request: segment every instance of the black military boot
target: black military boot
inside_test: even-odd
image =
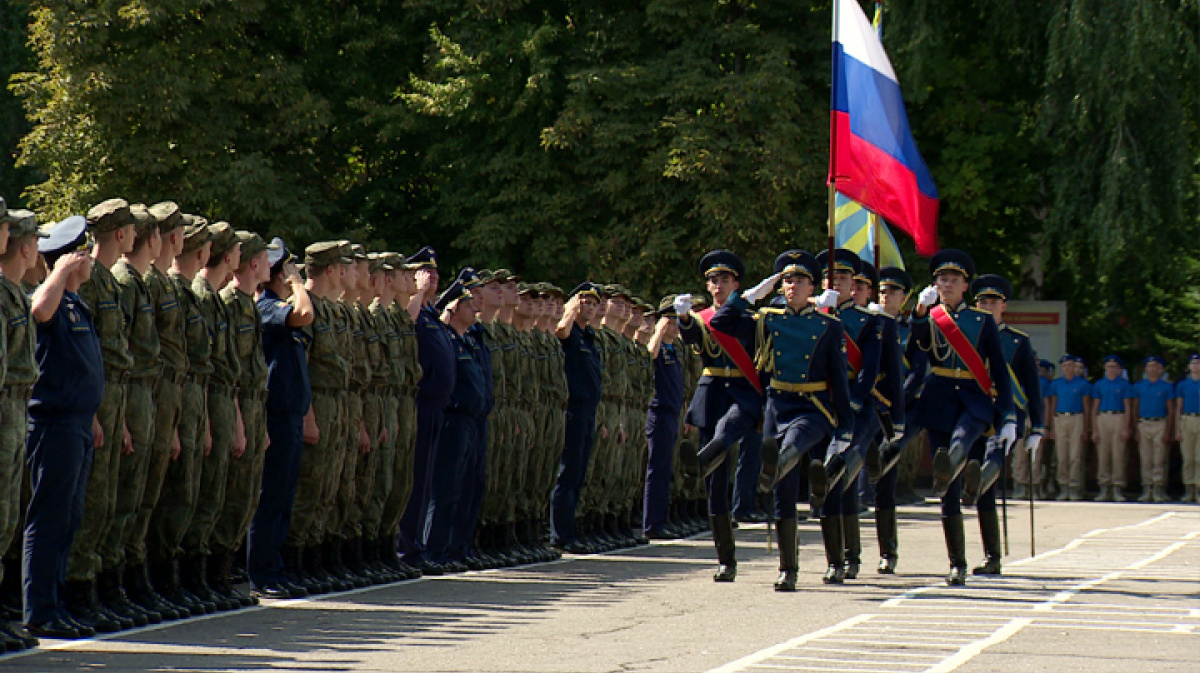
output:
[[[962,513],[942,517],[942,521],[950,565],[950,570],[946,581],[948,586],[961,586],[966,584],[967,566],[965,550],[965,537]]]
[[[895,509],[876,509],[875,515],[877,534],[880,551],[880,561],[877,570],[878,574],[895,574],[898,560],[897,514]]]
[[[166,601],[188,612],[184,617],[202,615],[207,613],[205,607],[193,596],[184,591],[180,583],[178,561],[174,558],[151,563],[149,567],[151,582],[160,596]]]
[[[66,590],[64,598],[65,606],[73,620],[91,628],[100,633],[112,633],[122,630],[122,623],[105,611],[99,609],[95,582],[87,580],[67,580],[66,585]]]
[[[363,562],[363,553],[361,545],[361,538],[345,538],[341,543],[341,557],[347,572],[358,580],[365,581],[367,586],[377,583],[376,575],[368,571]]]
[[[232,606],[228,609],[239,609],[257,604],[257,600],[248,595],[241,592],[234,587],[231,580],[231,569],[233,564],[235,551],[229,550],[215,550],[210,558],[208,578],[209,585],[214,592]]]
[[[796,518],[789,518],[777,521],[777,525],[779,548],[779,564],[780,574],[774,586],[776,592],[794,592],[796,588],[798,572],[798,527]]]
[[[975,460],[969,460],[963,471],[963,489],[962,504],[969,506],[975,505],[979,496],[988,491],[995,483],[1000,476],[1001,466],[999,462],[991,460],[986,460],[982,462]]]
[[[697,452],[697,457],[699,461],[702,474],[705,477],[710,476],[725,460],[728,454],[729,447],[723,442],[714,438]]]
[[[187,568],[181,578],[185,587],[201,601],[210,606],[212,612],[233,610],[238,605],[214,591],[209,583],[211,557],[206,554],[198,554],[187,559]]]
[[[933,460],[934,476],[933,495],[939,498],[944,495],[953,481],[964,470],[968,453],[961,441],[953,441],[949,447],[938,449],[935,454]]]
[[[368,586],[369,582],[350,573],[345,566],[341,553],[341,541],[333,537],[322,545],[322,554],[325,564],[325,569],[329,574],[342,583],[346,590]]]
[[[135,603],[145,609],[157,612],[162,616],[164,621],[170,621],[180,619],[185,613],[163,601],[154,589],[150,582],[147,566],[142,563],[125,566],[125,584],[128,596]]]
[[[115,575],[115,571],[103,571],[97,574],[96,586],[100,609],[113,617],[121,624],[122,630],[143,626],[149,624],[149,618],[139,610],[125,608],[118,595],[119,585]]]
[[[1000,523],[997,510],[993,509],[985,511],[978,511],[978,517],[985,555],[985,561],[973,569],[973,575],[984,575],[997,576],[1001,574],[1002,554],[1002,544]]]
[[[857,580],[861,567],[861,533],[859,515],[855,514],[842,516],[843,537],[845,542],[845,580]]]
[[[846,473],[847,464],[844,450],[823,462],[816,459],[810,461],[809,470],[810,500],[814,508],[822,506],[829,492],[833,490]]]
[[[737,572],[736,549],[731,514],[710,515],[710,523],[718,559],[718,568],[713,578],[715,582],[733,582],[736,578]]]
[[[845,544],[842,526],[842,516],[824,516],[820,517],[822,536],[826,554],[828,567],[823,579],[824,584],[843,584],[845,579]]]
[[[158,624],[163,622],[164,618],[162,614],[135,601],[129,595],[131,586],[136,588],[138,577],[128,571],[127,567],[123,564],[118,566],[115,572],[117,580],[117,599],[126,609],[143,613],[150,624]]]
[[[307,583],[303,585],[310,593],[321,594],[328,593],[332,591],[344,591],[347,587],[326,572],[324,567],[322,550],[319,545],[310,545],[302,549],[303,566],[306,572],[307,577],[311,579],[311,583]]]
[[[173,601],[164,594],[167,588],[171,586],[171,579],[170,567],[161,563],[145,563],[145,569],[149,590],[163,606],[169,607],[177,613],[179,619],[184,619],[196,614],[203,614],[198,611],[194,612],[186,603]]]

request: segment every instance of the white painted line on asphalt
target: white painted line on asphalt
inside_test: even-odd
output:
[[[899,666],[920,667],[928,665],[920,662],[901,662],[882,660],[871,660],[859,658],[850,659],[846,659],[819,657],[809,657],[780,654],[774,658],[789,661],[813,661],[819,663],[842,663],[875,666]]]
[[[995,632],[991,637],[977,641],[961,649],[957,653],[927,670],[926,673],[947,673],[954,670],[968,662],[988,648],[1006,641],[1035,620],[1029,618],[1013,619],[1009,624]]]
[[[892,649],[882,648],[870,649],[869,654],[885,654],[890,657],[910,657],[927,659],[930,658],[930,654],[920,653],[902,652]],[[816,651],[858,654],[864,653],[862,649],[835,648],[806,645],[799,650],[806,651]]]
[[[1178,542],[1164,549],[1158,553],[1144,560],[1127,567],[1128,570],[1138,570],[1150,565],[1165,558],[1176,551],[1186,546],[1185,542]]]
[[[720,667],[713,669],[708,673],[733,673],[766,660],[775,655],[800,646],[817,639],[834,634],[871,619],[875,615],[864,613],[843,621],[838,624],[822,629],[758,651]]]

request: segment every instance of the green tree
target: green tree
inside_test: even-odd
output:
[[[21,101],[5,86],[0,86],[0,193],[12,208],[21,205],[21,195],[25,188],[39,178],[36,172],[28,169],[19,169],[15,166],[16,148],[20,139],[29,129]],[[6,83],[11,75],[29,68],[32,61],[26,44],[27,36],[26,25],[28,17],[24,3],[15,0],[6,3],[6,11],[0,14],[0,84]]]

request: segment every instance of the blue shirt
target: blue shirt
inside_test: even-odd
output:
[[[100,345],[89,310],[76,293],[64,292],[58,308],[49,321],[37,324],[37,343],[35,353],[40,375],[32,390],[29,412],[32,420],[51,419],[76,419],[91,426],[91,420],[100,406],[104,391],[104,371]]]
[[[268,368],[266,409],[268,414],[306,414],[311,404],[311,391],[306,351],[308,346],[307,334],[302,329],[289,327],[286,322],[293,309],[292,304],[283,300],[271,290],[264,288],[256,303],[260,313],[262,326],[262,347]]]
[[[1200,380],[1193,379],[1187,375],[1176,384],[1176,397],[1182,400],[1182,413],[1189,414],[1200,414]]]
[[[589,326],[581,329],[577,324],[572,324],[570,335],[560,341],[564,354],[564,367],[569,390],[569,404],[574,405],[594,406],[598,404],[601,394],[601,363],[595,343],[595,331]]]
[[[1099,400],[1099,412],[1114,412],[1123,413],[1125,409],[1125,400],[1131,399],[1135,397],[1133,385],[1119,375],[1116,379],[1101,378],[1093,384],[1093,396]]]
[[[1175,387],[1170,383],[1160,378],[1156,383],[1146,379],[1140,380],[1134,386],[1136,397],[1139,401],[1139,418],[1146,419],[1155,419],[1167,417],[1167,401],[1175,399]]]
[[[1085,378],[1077,376],[1069,381],[1064,377],[1059,377],[1052,382],[1048,396],[1057,398],[1055,409],[1055,413],[1084,413],[1084,399],[1092,397],[1092,386]]]
[[[451,330],[441,322],[435,309],[431,306],[423,306],[419,311],[416,321],[416,332],[418,347],[418,357],[423,373],[419,386],[418,398],[447,401],[455,389],[457,350],[451,338]]]
[[[1047,397],[1051,396],[1051,392],[1052,381],[1044,376],[1039,375],[1040,388],[1039,388],[1043,397]]]

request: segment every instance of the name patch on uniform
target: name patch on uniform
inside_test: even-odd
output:
[[[177,300],[172,299],[168,301],[161,303],[159,307],[160,310],[171,310],[177,308],[178,304]]]
[[[146,303],[148,304],[143,304],[139,306],[139,311],[145,313],[151,313],[155,310],[152,304]]]
[[[237,333],[242,334],[251,332],[254,328],[254,326],[250,324],[244,324],[237,327]]]
[[[9,325],[14,327],[23,325],[28,322],[28,316],[22,314],[13,318],[9,320]]]
[[[118,308],[118,304],[114,301],[100,301],[97,305],[98,310],[114,310]]]

